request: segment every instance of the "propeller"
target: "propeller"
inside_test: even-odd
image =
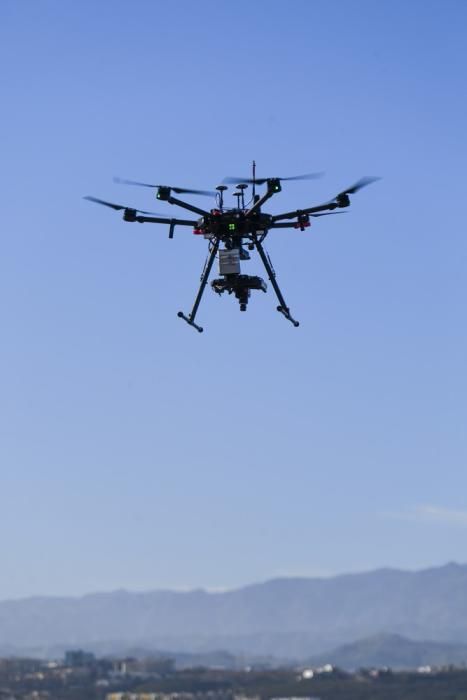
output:
[[[364,187],[376,181],[382,179],[377,176],[364,176],[355,183],[350,187],[343,191],[338,194],[337,197],[344,195],[353,194],[355,193]]]
[[[106,206],[118,211],[121,210],[131,210],[139,213],[148,215],[161,216],[165,217],[167,215],[154,212],[146,211],[123,205],[113,203],[90,196],[84,196],[83,199]]]
[[[324,172],[319,172],[317,173],[312,173],[294,176],[287,177],[271,178],[248,178],[228,177],[224,178],[223,182],[229,184],[245,183],[261,185],[272,179],[283,181],[302,180],[309,180],[318,178],[323,176]]]
[[[125,184],[138,186],[147,187],[154,189],[158,189],[160,187],[166,187],[171,190],[178,194],[191,194],[207,196],[215,196],[216,192],[212,191],[188,189],[184,188],[168,186],[164,185],[150,184],[132,180],[124,179],[117,177],[112,178],[116,183],[121,184]]]
[[[313,213],[308,215],[314,217],[319,217],[323,216],[339,214],[345,214],[348,212],[336,212],[332,211],[334,212],[329,212]]]
[[[373,176],[364,176],[350,187],[344,190],[337,194],[335,198],[328,203],[330,204],[334,203],[337,207],[346,207],[350,205],[350,200],[349,195],[357,192],[364,187],[382,178]]]

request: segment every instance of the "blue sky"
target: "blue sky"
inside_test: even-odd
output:
[[[467,7],[461,0],[396,2],[293,0],[289,2],[100,2],[2,0],[0,11],[2,90],[0,191],[2,195],[0,278],[2,341],[0,345],[0,463],[2,476],[0,520],[1,598],[40,594],[79,594],[93,590],[209,587],[226,588],[279,575],[325,575],[385,566],[416,568],[464,560],[467,522],[466,366],[467,338],[465,319],[467,245],[464,220],[467,102],[465,94]],[[269,206],[272,213],[325,201],[364,174],[384,178],[356,195],[346,216],[317,219],[306,232],[277,231],[266,242],[287,302],[302,326],[296,330],[277,313],[274,293],[255,294],[245,315],[233,299],[206,293],[198,318],[206,333],[199,335],[175,317],[178,309],[190,310],[207,250],[204,241],[181,228],[171,242],[164,227],[123,223],[117,213],[81,200],[86,193],[139,207],[173,212],[148,190],[115,185],[113,175],[198,188],[213,188],[226,175],[247,173],[255,157],[259,175],[273,176],[325,170],[322,180],[289,184]],[[260,263],[254,259],[243,271],[261,275]]]

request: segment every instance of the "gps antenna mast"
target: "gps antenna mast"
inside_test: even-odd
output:
[[[253,160],[252,165],[252,174],[253,176],[252,181],[253,179],[252,186],[252,197],[253,205],[255,202],[255,187],[256,165],[255,160]]]

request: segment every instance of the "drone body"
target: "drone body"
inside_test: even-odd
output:
[[[224,207],[224,193],[228,189],[225,184],[219,185],[214,192],[195,190],[116,179],[120,183],[155,188],[157,199],[182,208],[198,215],[197,219],[170,218],[112,203],[89,196],[84,198],[123,212],[123,219],[128,222],[169,224],[169,238],[173,237],[176,226],[187,226],[193,228],[193,233],[208,240],[209,253],[201,278],[200,287],[191,311],[187,316],[181,310],[177,315],[201,333],[204,329],[194,322],[215,258],[218,257],[220,277],[211,282],[212,289],[220,295],[226,292],[235,296],[239,303],[241,311],[246,311],[249,298],[252,290],[267,291],[267,285],[261,277],[241,274],[241,262],[251,259],[248,251],[257,250],[279,302],[277,310],[296,327],[300,324],[292,316],[279,288],[271,261],[262,244],[269,231],[280,228],[293,228],[303,230],[310,226],[310,217],[334,214],[334,209],[349,207],[350,195],[379,178],[365,177],[324,204],[275,215],[264,213],[261,207],[274,195],[282,190],[281,180],[313,179],[320,174],[312,174],[287,178],[256,178],[256,165],[253,161],[253,178],[227,178],[223,181],[237,185],[233,196],[237,199],[235,208]],[[178,193],[211,195],[216,197],[216,206],[208,211],[173,196],[173,192]],[[245,192],[249,185],[253,185],[251,201],[245,204]],[[256,186],[266,185],[266,192],[262,195],[256,194]]]

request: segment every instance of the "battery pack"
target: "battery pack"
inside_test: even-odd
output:
[[[219,250],[219,272],[221,275],[238,274],[240,273],[240,253],[238,248],[233,248],[235,249],[227,250],[225,249]]]

